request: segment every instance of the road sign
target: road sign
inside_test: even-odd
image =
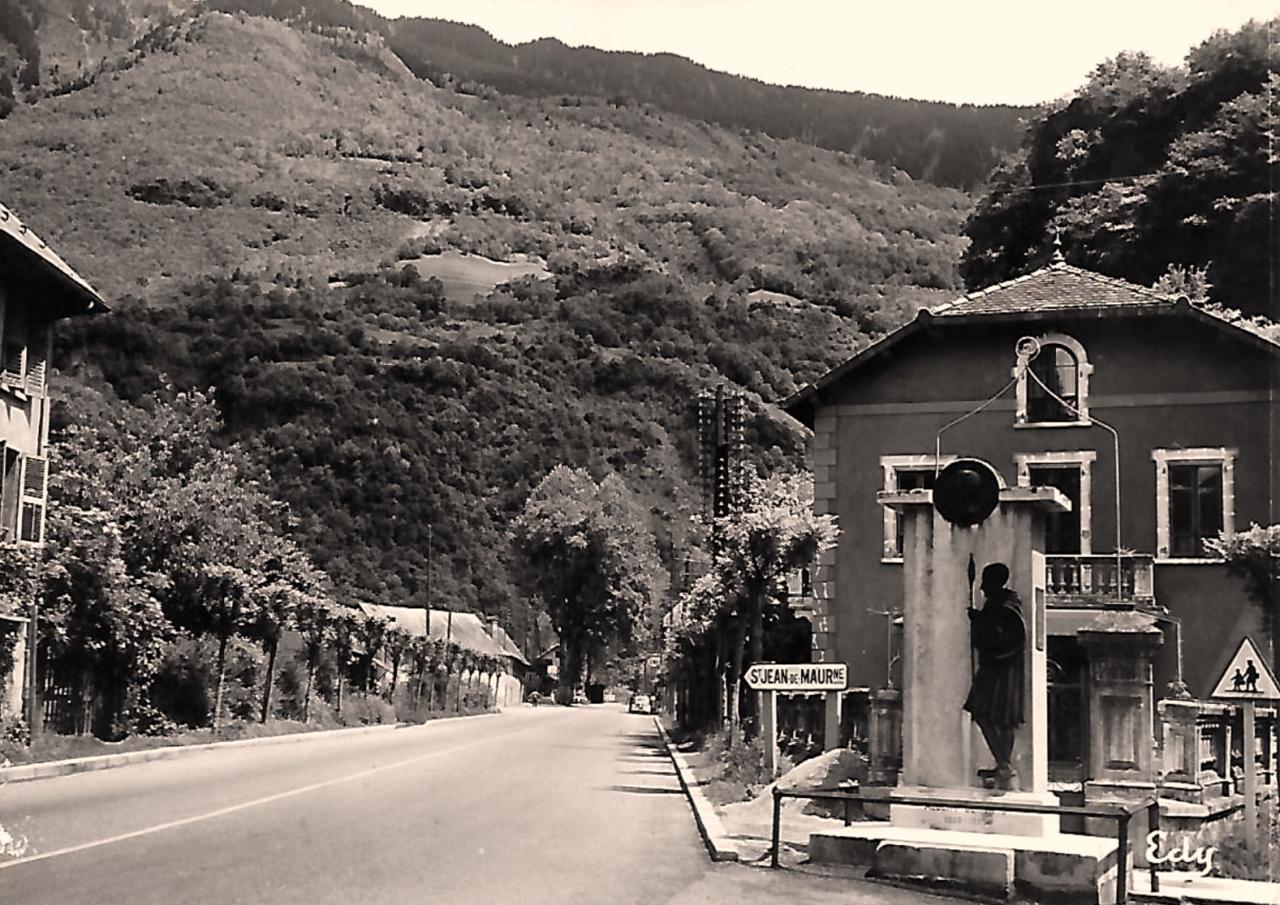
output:
[[[1280,686],[1267,661],[1249,638],[1245,637],[1212,691],[1211,697],[1233,700],[1280,700]]]
[[[842,663],[830,664],[821,663],[787,664],[760,663],[751,665],[744,676],[749,687],[758,691],[842,691],[848,686],[847,665]]]

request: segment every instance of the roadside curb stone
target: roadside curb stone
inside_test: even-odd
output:
[[[655,716],[654,721],[666,748],[675,766],[679,782],[689,801],[699,830],[713,862],[735,862],[739,860],[739,853],[725,831],[722,822],[713,805],[700,788],[699,781],[684,756],[675,746],[659,720]]]
[[[303,742],[312,739],[341,737],[426,727],[452,721],[441,719],[418,724],[394,723],[326,730],[305,731],[250,739],[244,739],[188,745],[173,745],[135,751],[18,765],[0,769],[0,784],[22,782],[114,768],[139,763],[174,758],[216,749]],[[472,715],[481,717],[498,715],[493,713]]]

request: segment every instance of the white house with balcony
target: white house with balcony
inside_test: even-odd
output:
[[[10,210],[0,204],[0,547],[37,549],[43,545],[47,495],[49,419],[51,402],[48,385],[48,371],[54,326],[59,320],[106,311],[106,307],[98,293]],[[0,600],[0,642],[14,652],[14,668],[3,679],[0,712],[20,713],[24,691],[31,684],[28,651],[30,600]]]

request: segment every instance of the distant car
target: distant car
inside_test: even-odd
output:
[[[590,703],[585,693],[581,691],[575,691],[572,701],[575,705],[580,704],[584,705]]]
[[[649,695],[643,694],[636,694],[631,697],[628,707],[629,713],[637,713],[652,714],[653,710],[652,701]]]
[[[604,703],[616,703],[617,698],[615,693],[611,691],[608,691],[604,693],[603,699]]]

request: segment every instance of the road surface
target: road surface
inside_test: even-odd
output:
[[[710,863],[651,718],[608,706],[517,708],[505,714],[444,721],[386,732],[208,751],[176,759],[0,787],[0,825],[27,846],[24,856],[0,858],[0,904],[175,905],[179,903],[515,903],[591,905],[595,903],[795,903],[921,902],[930,897],[849,880]]]

